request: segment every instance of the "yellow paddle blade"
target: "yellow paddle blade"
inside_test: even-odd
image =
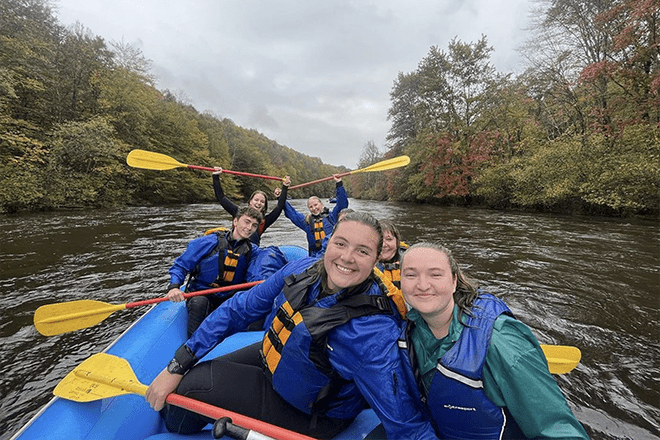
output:
[[[140,383],[136,377],[130,365],[125,359],[105,353],[98,353],[87,359],[67,375],[56,387],[53,392],[58,397],[78,402],[88,402],[120,395],[129,394],[145,395],[148,387]]]
[[[363,172],[383,171],[396,168],[405,166],[410,163],[410,157],[403,155],[405,156],[400,156],[373,164],[367,167],[349,172],[352,174]]]
[[[169,156],[163,154],[137,149],[130,152],[127,157],[127,164],[131,167],[154,170],[167,170],[179,167],[187,167],[187,165],[179,162]]]
[[[97,324],[102,321],[114,312],[125,308],[126,304],[113,305],[99,301],[89,300],[81,300],[77,301],[50,304],[39,307],[35,312],[34,317],[34,325],[38,332],[45,336],[50,336],[86,328]]]
[[[581,357],[581,351],[576,347],[571,346],[549,345],[541,345],[548,362],[549,370],[552,374],[564,374],[569,372],[575,368],[579,364]]]

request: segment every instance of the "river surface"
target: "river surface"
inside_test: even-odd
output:
[[[487,210],[351,200],[351,207],[397,223],[406,243],[435,239],[451,248],[467,273],[486,289],[504,299],[520,320],[529,325],[541,343],[578,346],[582,351],[582,362],[572,373],[554,376],[578,419],[584,424],[592,439],[660,439],[660,228],[655,221],[610,219],[500,212]],[[94,327],[52,337],[41,336],[32,325],[34,310],[45,304],[83,299],[91,299],[118,304],[162,296],[168,283],[167,269],[190,241],[211,227],[230,225],[230,217],[216,204],[44,213],[0,217],[1,274],[0,345],[0,438],[7,439],[51,399],[53,387],[72,369],[89,356],[102,350],[146,310],[138,308],[116,312]],[[282,216],[264,235],[262,245],[295,244],[306,246],[305,235]],[[293,206],[305,210],[305,200],[293,200]]]

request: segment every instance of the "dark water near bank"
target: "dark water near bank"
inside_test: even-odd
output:
[[[582,362],[572,373],[555,377],[575,413],[593,439],[660,439],[660,227],[653,221],[577,218],[351,200],[351,208],[366,210],[378,217],[394,219],[407,242],[438,240],[450,246],[468,273],[494,294],[502,296],[520,319],[529,325],[542,343],[573,345],[582,349]],[[33,313],[40,305],[87,298],[119,304],[163,295],[167,282],[167,268],[191,240],[210,227],[229,225],[229,216],[217,205],[191,205],[61,213],[48,213],[0,217],[0,297],[3,303],[0,312],[0,438],[9,438],[50,399],[53,387],[73,368],[93,353],[101,351],[146,310],[132,309],[116,312],[97,326],[76,332],[47,338],[38,334],[32,325]],[[304,235],[283,216],[264,236],[263,244],[305,244]],[[294,205],[302,209],[305,201],[295,200]]]

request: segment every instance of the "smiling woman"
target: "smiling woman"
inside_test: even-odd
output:
[[[404,297],[411,306],[405,340],[408,345],[407,359],[415,370],[419,389],[434,420],[441,438],[475,438],[494,439],[507,438],[588,439],[585,430],[572,413],[565,398],[549,371],[542,349],[529,327],[514,318],[509,308],[495,296],[479,291],[466,279],[449,249],[432,243],[419,243],[410,247],[403,255],[401,263],[401,289]]]
[[[218,307],[201,325],[191,338],[176,351],[168,369],[162,371],[151,384],[146,397],[153,409],[164,408],[166,396],[172,391],[317,438],[332,438],[347,427],[368,403],[380,418],[389,438],[430,439],[436,438],[430,423],[415,404],[416,391],[410,388],[410,371],[406,369],[396,347],[402,320],[383,285],[371,275],[382,246],[382,233],[379,222],[369,214],[354,212],[346,215],[336,224],[323,259],[309,257],[292,262],[251,290],[239,293]],[[251,321],[266,318],[268,330],[261,342],[208,362],[196,363],[223,339],[249,326]],[[169,431],[192,434],[202,429],[209,419],[173,406],[166,406],[162,413]]]
[[[377,222],[366,224],[353,221],[341,228],[336,228],[329,241],[322,261],[327,274],[327,283],[330,290],[337,290],[357,285],[365,280],[370,274],[373,269],[382,246],[382,235],[379,235],[379,227]]]

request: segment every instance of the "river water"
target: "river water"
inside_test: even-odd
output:
[[[451,248],[467,273],[489,291],[504,298],[518,318],[530,326],[541,343],[572,345],[582,349],[582,362],[570,374],[555,376],[573,411],[594,439],[660,439],[660,229],[656,221],[572,217],[354,200],[350,207],[395,221],[407,243],[435,239]],[[34,310],[45,304],[83,299],[91,299],[118,304],[162,296],[167,284],[167,269],[189,242],[210,227],[230,225],[230,217],[216,204],[28,214],[0,217],[1,274],[0,345],[0,439],[9,438],[49,400],[56,383],[83,360],[104,348],[146,310],[137,308],[116,312],[95,327],[52,337],[41,336],[32,325]],[[264,234],[262,245],[295,244],[306,246],[304,235],[283,216]],[[305,200],[293,200],[294,207],[305,210]]]

